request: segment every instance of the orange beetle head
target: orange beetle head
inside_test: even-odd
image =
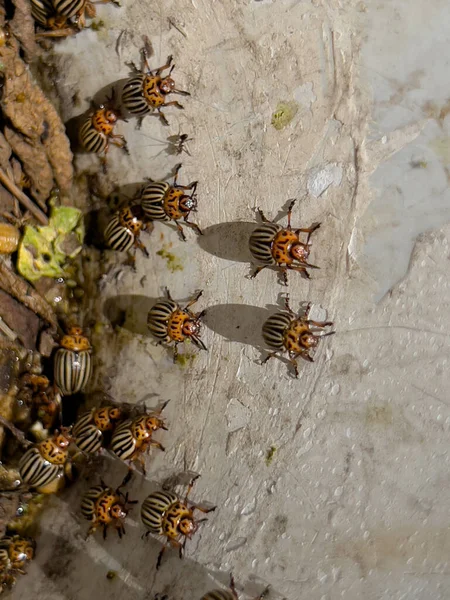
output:
[[[77,326],[73,326],[68,329],[67,335],[72,336],[81,336],[83,333],[83,331],[81,327]]]
[[[175,82],[171,77],[167,77],[163,79],[162,79],[159,85],[159,87],[160,91],[164,94],[168,94],[172,92],[175,88]]]
[[[319,339],[319,338],[310,332],[306,332],[301,335],[300,340],[299,340],[301,345],[305,348],[314,348],[318,345]]]
[[[303,263],[307,261],[310,253],[310,249],[309,245],[305,244],[299,242],[299,243],[292,245],[290,252],[292,257],[296,260]]]
[[[180,203],[180,208],[185,212],[196,211],[197,207],[197,199],[195,195],[191,195],[191,196],[184,195],[181,199],[179,205]]]
[[[115,519],[123,519],[126,517],[127,513],[124,509],[123,505],[119,503],[116,503],[111,506],[110,513],[112,518]]]
[[[145,425],[147,430],[150,431],[155,431],[159,429],[165,429],[164,420],[159,418],[155,415],[151,415],[146,418]]]
[[[109,409],[108,414],[109,418],[111,421],[115,421],[121,418],[122,414],[122,410],[121,409],[117,407],[114,407]]]
[[[63,449],[68,447],[70,443],[71,440],[69,435],[69,431],[67,428],[63,428],[60,432],[56,431],[53,437],[54,444]]]
[[[195,319],[190,319],[185,321],[183,325],[183,334],[189,337],[196,336],[198,336],[200,332],[201,327],[199,321]]]
[[[186,537],[190,537],[194,534],[197,529],[197,527],[192,516],[185,516],[179,521],[178,528],[179,532]]]
[[[118,119],[118,115],[116,111],[111,108],[105,108],[104,112],[104,116],[106,120],[107,121],[111,124],[115,124],[116,123]]]

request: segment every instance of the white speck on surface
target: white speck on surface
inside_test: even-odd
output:
[[[341,166],[337,164],[329,164],[324,167],[315,168],[310,171],[308,176],[307,187],[308,191],[313,197],[318,198],[331,186],[339,186],[341,183],[343,175],[343,170]]]
[[[313,82],[308,82],[301,85],[294,90],[294,99],[300,104],[308,108],[317,100],[317,98],[313,90]]]

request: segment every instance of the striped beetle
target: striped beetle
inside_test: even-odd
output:
[[[307,268],[320,268],[307,262],[310,252],[310,236],[320,227],[320,223],[313,224],[308,228],[301,228],[293,230],[291,226],[291,217],[296,198],[290,202],[288,210],[288,223],[286,228],[267,219],[261,209],[258,210],[263,223],[254,230],[250,237],[249,244],[249,249],[256,261],[263,264],[256,268],[251,278],[255,277],[263,269],[270,266],[278,268],[282,271],[285,285],[287,285],[287,270],[293,270],[299,272],[306,278],[310,278]],[[300,242],[300,233],[308,233],[306,242]]]
[[[156,303],[149,312],[147,320],[148,327],[153,336],[161,341],[158,343],[169,343],[174,342],[174,362],[176,362],[178,354],[177,347],[180,342],[190,339],[199,349],[208,350],[199,337],[200,331],[200,321],[206,311],[195,314],[188,309],[198,301],[203,292],[199,291],[196,295],[191,298],[187,305],[183,308],[173,300],[168,289],[166,289],[167,299]]]
[[[160,429],[167,430],[164,420],[160,416],[169,401],[165,401],[158,410],[125,421],[117,426],[113,434],[110,447],[111,451],[120,459],[124,461],[139,462],[144,474],[146,473],[144,458],[144,454],[152,445],[163,451],[165,450],[162,444],[152,439],[153,433]]]
[[[189,92],[181,90],[175,89],[175,81],[170,77],[175,65],[172,64],[172,56],[169,56],[166,64],[153,71],[149,67],[147,54],[145,50],[142,50],[143,62],[143,70],[138,69],[134,63],[127,63],[135,74],[125,83],[122,93],[122,104],[126,111],[139,119],[139,126],[145,116],[156,110],[164,126],[169,124],[161,108],[173,105],[180,109],[185,108],[177,101],[166,102],[166,97],[171,93],[189,96]],[[162,75],[163,71],[170,69],[169,73],[164,78]]]
[[[39,33],[37,38],[56,37],[64,37],[75,34],[85,27],[85,20],[86,16],[92,18],[96,16],[95,3],[112,3],[120,6],[118,0],[96,0],[96,2],[89,0],[31,0],[31,7],[32,15],[36,22],[42,27],[51,31]]]
[[[147,529],[145,536],[152,534],[166,537],[165,543],[158,556],[156,568],[159,569],[163,555],[168,544],[179,549],[179,556],[182,558],[187,539],[191,539],[197,530],[199,523],[208,519],[195,520],[194,513],[196,509],[206,514],[215,510],[215,506],[209,508],[187,501],[195,481],[200,475],[196,475],[191,481],[183,500],[176,493],[162,490],[151,493],[144,501],[141,508],[141,518],[144,525]]]
[[[24,538],[17,535],[10,537],[5,537],[0,540],[0,594],[7,588],[11,588],[15,583],[17,574],[25,574],[25,565],[34,558],[36,546],[35,542],[29,538]]]
[[[70,328],[67,334],[61,339],[60,346],[55,355],[54,364],[54,379],[55,383],[60,390],[63,396],[71,395],[84,390],[89,381],[92,374],[92,369],[91,346],[88,338],[84,336],[81,328],[75,326]]]
[[[179,220],[183,219],[186,224],[194,229],[197,234],[201,236],[202,232],[197,224],[188,221],[189,214],[197,209],[197,202],[196,191],[198,182],[196,181],[184,186],[177,184],[178,175],[182,165],[178,164],[175,168],[174,180],[171,186],[168,182],[150,180],[149,184],[144,187],[142,191],[140,200],[142,208],[147,218],[151,220],[174,221],[182,240],[185,242],[186,238]],[[186,195],[185,190],[191,190],[191,195]]]
[[[208,592],[204,595],[202,597],[200,600],[238,600],[238,595],[236,590],[234,577],[231,574],[230,579],[230,585],[229,589],[215,589]],[[267,594],[269,590],[269,587],[266,587],[259,596],[253,600],[262,600]]]
[[[71,441],[67,429],[62,428],[61,432],[55,431],[52,437],[36,444],[29,448],[22,457],[19,463],[19,471],[23,482],[40,493],[47,494],[57,493],[64,486],[65,478],[71,479],[72,473],[68,447]]]
[[[113,431],[123,414],[121,408],[113,406],[107,406],[99,408],[95,408],[81,416],[76,422],[72,430],[75,445],[82,451],[91,454],[98,452],[104,444],[104,439],[105,433]]]
[[[110,105],[111,98],[107,105],[100,105],[98,109],[88,115],[84,121],[80,128],[79,135],[80,144],[87,153],[103,154],[102,160],[103,168],[106,171],[106,156],[109,150],[110,143],[124,150],[125,153],[129,153],[126,141],[123,135],[118,135],[114,134],[114,128],[119,118],[119,112]]]
[[[129,481],[131,477],[131,471],[125,477],[120,486],[116,490],[106,485],[102,480],[99,485],[91,487],[82,498],[81,505],[81,514],[92,523],[86,537],[91,536],[100,525],[103,529],[103,538],[106,539],[107,531],[108,526],[113,526],[117,531],[120,538],[125,534],[124,521],[129,511],[131,505],[135,504],[138,502],[129,500],[128,493],[124,494],[120,491]]]
[[[286,312],[277,313],[268,318],[263,325],[262,330],[263,337],[268,346],[275,349],[275,352],[271,352],[262,362],[263,365],[271,358],[276,356],[280,352],[288,352],[289,358],[289,362],[293,365],[295,372],[295,377],[298,377],[298,371],[297,358],[301,357],[309,362],[313,362],[313,358],[309,352],[316,348],[321,338],[334,334],[334,331],[318,335],[311,329],[311,325],[321,329],[333,325],[333,322],[321,322],[309,320],[309,315],[311,308],[311,303],[308,304],[304,315],[300,316],[293,312],[289,304],[289,296],[286,296],[285,303]]]
[[[150,233],[153,229],[153,225],[145,219],[145,215],[141,206],[137,204],[125,206],[121,209],[112,217],[105,230],[104,237],[106,244],[112,249],[118,251],[129,251],[133,246],[140,249],[147,258],[149,254],[145,247],[139,239],[141,230],[145,230]],[[130,259],[134,263],[134,256]]]

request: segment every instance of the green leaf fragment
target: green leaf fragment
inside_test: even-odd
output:
[[[81,251],[84,238],[84,224],[82,212],[78,209],[64,206],[53,208],[48,226],[26,226],[24,235],[19,245],[17,266],[19,273],[29,281],[33,282],[38,280],[42,277],[57,278],[66,276],[68,263],[72,259]]]
[[[287,126],[292,120],[298,112],[298,104],[294,101],[288,101],[286,102],[279,102],[274,113],[273,112],[272,117],[271,124],[275,129],[280,130]]]

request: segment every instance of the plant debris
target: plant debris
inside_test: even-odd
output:
[[[265,461],[267,466],[271,466],[270,465],[272,462],[277,449],[276,447],[272,445],[267,451]]]
[[[52,211],[48,226],[35,227],[29,226],[25,227],[25,232],[19,246],[17,266],[19,273],[29,281],[34,282],[44,277],[55,278],[68,277],[67,263],[77,256],[82,248],[84,237],[84,228],[83,215],[79,209],[72,207],[56,207]]]

